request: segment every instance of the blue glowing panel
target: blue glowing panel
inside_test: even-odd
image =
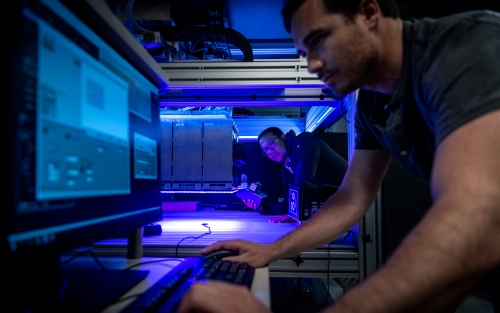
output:
[[[27,104],[20,109],[20,139],[23,143],[21,200],[17,209],[18,214],[64,207],[59,203],[52,207],[48,201],[68,200],[77,197],[85,198],[131,194],[133,179],[158,179],[156,150],[157,139],[148,134],[156,118],[153,112],[156,105],[158,88],[153,84],[104,41],[69,14],[62,14],[67,20],[56,18],[42,6],[38,9],[45,13],[38,16],[28,9],[22,11],[28,27],[25,35],[27,44],[21,70],[23,77],[23,98]],[[130,137],[133,133],[140,143],[131,155],[132,144]],[[72,203],[66,202],[64,208],[73,207]],[[132,161],[136,172],[131,174]],[[77,32],[74,27],[78,27],[82,33]]]
[[[107,22],[115,20],[111,11],[101,9],[99,2],[44,0],[16,1],[10,12],[16,22],[16,35],[10,36],[7,52],[9,60],[7,102],[3,123],[8,125],[6,182],[8,186],[5,225],[5,241],[11,270],[26,260],[37,259],[43,267],[30,266],[40,283],[50,276],[58,277],[58,261],[59,254],[72,248],[89,245],[100,239],[112,237],[162,219],[161,202],[158,185],[160,135],[159,130],[158,86],[166,87],[168,79],[154,61],[120,24]],[[18,279],[25,271],[25,266],[20,266],[11,278]],[[45,275],[46,266],[51,274]],[[24,278],[15,283],[21,285]]]
[[[134,177],[137,179],[158,179],[157,166],[157,157],[156,159],[157,152],[156,141],[152,139],[137,133],[134,133]]]
[[[255,0],[251,1],[239,0],[227,0],[229,22],[229,26],[242,34],[248,39],[291,39],[291,35],[284,28],[280,11],[281,10],[282,0]]]
[[[161,193],[166,193],[171,194],[169,193],[176,194],[226,194],[235,193],[237,190],[189,190],[162,190]]]

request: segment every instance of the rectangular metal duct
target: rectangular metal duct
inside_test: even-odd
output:
[[[307,69],[307,61],[300,59],[295,60],[256,60],[252,62],[234,61],[178,61],[170,63],[158,63],[169,77],[169,88],[174,89],[205,88],[254,88],[259,87],[270,88],[321,88],[325,87],[324,83],[319,80],[315,74],[310,74]]]

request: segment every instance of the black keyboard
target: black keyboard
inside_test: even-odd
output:
[[[122,311],[127,313],[134,312],[176,312],[181,300],[192,284],[201,279],[211,279],[231,282],[240,285],[245,285],[250,289],[255,272],[255,268],[248,265],[249,264],[221,260],[218,256],[208,258],[203,256],[194,258],[187,258],[180,264],[170,271],[155,284]]]

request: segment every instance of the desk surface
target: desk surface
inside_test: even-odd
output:
[[[145,256],[186,257],[199,255],[199,250],[220,240],[242,239],[264,244],[272,243],[299,226],[299,222],[289,223],[269,223],[270,216],[265,216],[253,211],[224,211],[211,208],[204,208],[194,212],[164,212],[164,219],[158,222],[162,227],[162,234],[158,236],[143,237],[143,248]],[[118,238],[98,242],[94,244],[94,252],[101,254],[110,254],[123,255],[127,242],[127,238]],[[333,244],[329,248],[333,250],[338,249],[356,251],[349,240],[342,245]],[[196,239],[195,238],[210,231],[202,225],[207,222],[211,233]],[[344,237],[340,236],[339,241]],[[327,248],[326,244],[323,248]]]
[[[162,225],[162,232],[161,236],[144,237],[143,240],[145,253],[152,249],[161,254],[159,247],[175,247],[182,239],[190,236],[195,237],[208,232],[208,229],[200,224],[204,223],[208,223],[211,233],[198,239],[190,238],[182,241],[178,256],[192,256],[198,254],[185,253],[183,247],[195,246],[198,247],[204,247],[212,244],[220,240],[225,240],[238,238],[263,243],[270,243],[289,232],[298,227],[299,223],[287,223],[273,224],[269,223],[270,216],[264,216],[252,211],[229,211],[215,210],[212,208],[205,208],[194,212],[164,212],[164,219],[156,223]],[[118,239],[105,240],[95,244],[95,247],[104,246],[110,248],[126,244],[126,238]],[[158,256],[175,256],[175,254],[167,253],[165,249],[165,253]]]
[[[138,259],[127,259],[124,257],[105,257],[101,256],[97,258],[105,266],[110,269],[123,269],[136,264],[151,261],[160,261],[162,262],[149,263],[135,267],[131,270],[146,270],[150,272],[144,279],[120,298],[123,299],[130,297],[130,299],[120,301],[108,307],[103,313],[111,313],[118,312],[136,299],[130,296],[141,294],[153,285],[172,269],[179,264],[179,259],[172,259],[145,257]],[[268,267],[256,268],[251,290],[254,295],[265,305],[270,309],[270,292],[269,271]],[[67,267],[74,268],[96,268],[95,260],[89,256],[80,256],[67,264]],[[69,257],[63,257],[63,260]]]
[[[242,239],[264,244],[271,243],[290,232],[299,227],[299,223],[269,223],[270,216],[265,216],[253,211],[231,211],[215,210],[211,208],[204,208],[194,212],[164,212],[164,219],[158,222],[162,227],[162,234],[158,236],[147,236],[143,238],[143,256],[158,257],[182,257],[199,256],[201,249],[220,240]],[[292,277],[355,278],[359,277],[359,265],[357,248],[352,241],[357,235],[343,234],[329,246],[325,245],[312,250],[300,253],[300,257],[307,262],[298,265],[291,256],[269,264],[270,277]],[[125,256],[127,252],[127,238],[117,238],[93,243],[93,252],[98,255],[106,255]],[[208,223],[211,233],[204,236],[209,230],[200,224]],[[341,244],[344,239],[348,239]]]

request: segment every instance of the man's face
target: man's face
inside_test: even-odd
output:
[[[263,135],[259,141],[260,146],[263,151],[267,154],[268,158],[276,162],[283,162],[286,160],[287,156],[285,145],[285,142],[283,138],[275,135],[270,132]]]
[[[341,98],[361,87],[373,82],[374,68],[379,54],[375,48],[373,39],[367,26],[363,21],[363,15],[357,14],[352,21],[344,15],[337,13],[327,13],[322,0],[306,0],[293,16],[291,22],[291,31],[295,45],[300,55],[307,58],[309,72],[314,73],[326,84],[330,87],[337,98]]]

